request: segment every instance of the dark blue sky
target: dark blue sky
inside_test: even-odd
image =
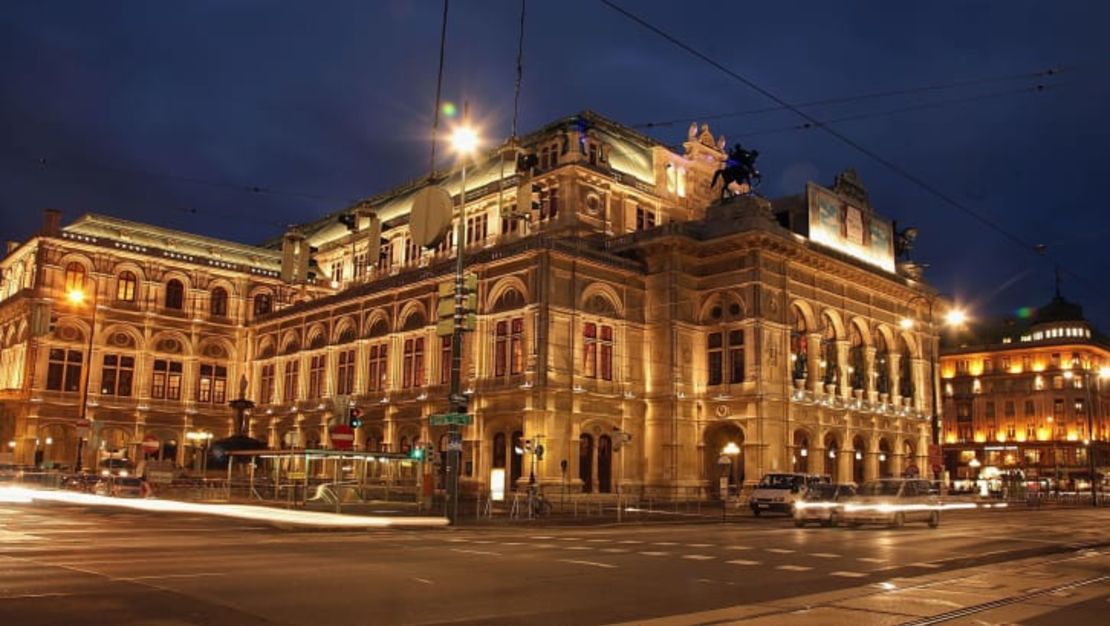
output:
[[[272,1],[100,2],[40,0],[6,5],[0,30],[0,237],[23,240],[37,228],[41,207],[60,208],[68,221],[89,210],[246,242],[267,240],[288,223],[303,222],[426,172],[441,6],[438,1],[276,2]],[[1089,318],[1110,331],[1110,290],[1104,289],[1110,226],[1101,191],[1110,168],[1110,36],[1110,2],[900,2],[654,2],[623,0],[623,4],[792,103],[972,80],[976,85],[806,108],[819,119],[865,116],[834,127],[1030,243],[1042,243],[1066,269],[1064,294],[1085,304]],[[593,0],[529,1],[520,128],[526,130],[587,107],[627,124],[678,118],[684,122],[646,130],[666,143],[679,144],[691,119],[770,105],[763,97]],[[1038,257],[820,130],[790,130],[743,136],[800,123],[789,111],[716,119],[711,128],[761,150],[765,195],[796,193],[808,177],[826,184],[843,167],[856,167],[881,213],[922,230],[916,254],[937,288],[970,303],[977,313],[1001,313],[1047,301],[1052,292],[1052,261]],[[449,24],[445,98],[468,101],[493,135],[509,133],[519,1],[453,0]],[[1063,66],[1058,76],[980,82],[1042,71]],[[251,192],[253,185],[281,193]]]

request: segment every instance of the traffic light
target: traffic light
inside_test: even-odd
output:
[[[544,453],[544,447],[541,443],[535,446],[535,453],[536,459],[542,461]]]
[[[357,407],[353,407],[349,409],[349,426],[352,428],[359,428],[362,424],[363,411]]]
[[[410,451],[410,459],[418,461],[423,461],[425,457],[425,447],[418,445],[413,447]]]
[[[455,281],[451,279],[440,283],[438,288],[437,323],[437,336],[450,336],[454,334],[455,314]],[[463,293],[465,297],[463,305],[464,312],[463,323],[463,330],[476,330],[477,289],[478,281],[477,273],[468,273],[464,275]]]

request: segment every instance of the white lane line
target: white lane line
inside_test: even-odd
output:
[[[568,550],[579,551],[585,551],[593,549],[593,548],[586,546],[567,546],[564,548]]]
[[[589,561],[578,560],[564,559],[559,559],[559,561],[567,563],[586,565],[595,567],[604,568],[617,568],[618,566],[611,564]]]
[[[927,569],[938,569],[942,567],[940,564],[925,562],[917,562],[906,565],[907,567],[911,567]]]
[[[526,545],[522,542],[505,542],[501,545],[510,546],[515,546]]]
[[[471,543],[478,544],[490,544],[495,543],[491,540],[471,540]]]
[[[836,571],[830,573],[831,576],[835,576],[849,578],[858,578],[865,577],[869,574],[859,572],[843,571]]]
[[[127,577],[112,577],[111,580],[116,581],[132,581],[151,580],[175,578],[190,578],[216,576],[226,576],[225,572],[200,572],[202,573],[180,574],[172,574],[150,575]]]
[[[583,538],[571,537],[561,537],[563,538],[559,538],[556,540],[563,541],[581,541],[582,539]]]
[[[713,544],[703,543],[688,543],[683,545],[690,547],[709,547]]]
[[[678,542],[666,541],[663,541],[659,542],[652,542],[652,545],[661,546],[671,546],[678,545]]]
[[[620,548],[604,548],[600,551],[608,553],[627,553],[631,551],[628,549]]]
[[[821,558],[840,558],[840,555],[831,553],[813,553],[809,555],[811,556]]]
[[[463,543],[471,541],[469,539],[457,538],[451,538],[446,540],[449,542],[454,543]]]
[[[624,544],[642,544],[645,542],[638,540],[621,540],[623,541],[619,541],[619,543]]]
[[[556,544],[544,543],[539,543],[537,544],[532,544],[532,547],[536,548],[547,549],[556,548],[557,546]]]
[[[588,539],[587,542],[590,543],[600,543],[609,541],[609,539],[605,539],[596,538],[592,539]]]
[[[856,559],[859,561],[871,563],[884,563],[887,561],[886,559],[869,557],[861,557]]]
[[[661,551],[660,551],[642,551],[637,553],[639,554],[647,556],[664,556],[670,553]]]
[[[766,553],[767,552],[779,554],[790,554],[796,552],[790,549],[776,548],[765,548]]]
[[[758,565],[762,562],[759,561],[740,559],[726,561],[727,563],[737,565],[751,566]]]
[[[799,572],[804,571],[808,571],[814,568],[806,566],[790,565],[780,565],[775,567],[777,569],[787,571],[794,571]]]
[[[477,550],[473,550],[452,548],[451,550],[456,552],[470,554],[485,555],[500,556],[500,554],[495,552]]]
[[[748,546],[739,545],[736,545],[732,546],[727,546],[727,549],[732,550],[737,550],[741,551],[745,550],[749,550],[753,549],[752,547]]]
[[[710,560],[715,558],[714,556],[695,554],[688,555],[683,555],[682,558],[692,560]]]
[[[537,540],[547,540],[552,539],[555,537],[549,536],[532,536],[529,538]]]
[[[428,579],[417,577],[413,577],[413,580],[420,582],[424,584],[429,584],[430,586],[434,582]]]

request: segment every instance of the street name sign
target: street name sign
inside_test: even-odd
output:
[[[448,413],[444,414],[433,414],[429,416],[429,424],[434,426],[453,425],[469,425],[471,422],[471,415],[463,413]]]

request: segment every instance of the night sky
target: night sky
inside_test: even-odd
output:
[[[0,25],[0,238],[23,240],[39,226],[41,207],[61,208],[68,223],[84,212],[96,212],[255,244],[279,234],[285,224],[307,221],[427,173],[442,3],[435,1],[277,2],[273,1],[105,2],[39,0],[5,5]],[[843,168],[856,167],[879,213],[921,230],[916,255],[932,283],[982,316],[1045,303],[1052,295],[1054,262],[1064,265],[1064,295],[1085,305],[1089,319],[1110,332],[1110,290],[1104,289],[1110,227],[1101,192],[1110,168],[1110,2],[929,2],[670,2],[619,0],[623,5],[793,104],[887,92],[913,92],[805,107],[818,120],[839,120],[834,128],[995,223],[1027,245],[1017,244],[821,130],[791,130],[803,121],[788,110],[712,119],[712,131],[760,150],[765,196],[799,193],[808,178],[827,185]],[[691,119],[773,106],[773,102],[594,0],[529,1],[519,127],[524,131],[587,108],[626,124],[681,120],[643,130],[667,144],[680,145]],[[519,1],[452,0],[443,97],[454,102],[468,101],[489,136],[503,138],[510,129]],[[1030,245],[1048,245],[1042,257]],[[1034,76],[1055,67],[1060,74]]]

